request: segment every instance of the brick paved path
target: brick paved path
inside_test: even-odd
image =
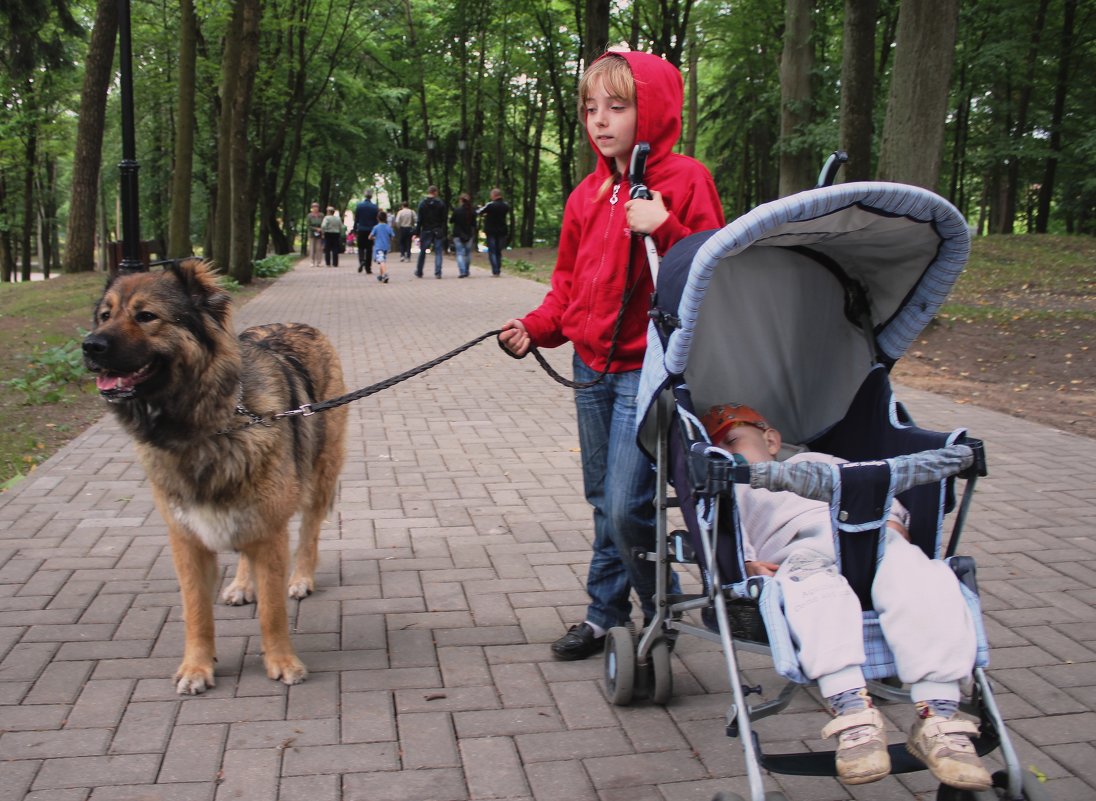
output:
[[[253,607],[217,607],[218,686],[202,697],[179,698],[169,680],[181,653],[182,623],[166,537],[130,445],[111,420],[100,421],[0,502],[0,800],[437,801],[489,798],[547,801],[708,801],[719,788],[745,792],[739,743],[722,734],[727,697],[722,655],[705,642],[683,638],[674,659],[676,695],[669,706],[612,707],[603,698],[600,661],[558,663],[546,646],[582,615],[590,530],[581,484],[572,398],[528,360],[516,363],[489,341],[431,372],[352,405],[348,460],[334,514],[324,532],[317,594],[290,607],[295,642],[311,672],[308,682],[290,689],[264,678]],[[991,470],[968,528],[965,551],[977,557],[999,699],[1025,762],[1045,774],[1056,801],[1088,801],[1096,796],[1096,465],[1096,443],[910,390],[902,394],[921,424],[968,427],[988,442]],[[439,355],[537,304],[545,287],[514,277],[491,278],[478,265],[468,280],[457,280],[450,261],[443,281],[411,278],[409,265],[395,263],[392,283],[383,286],[345,266],[338,270],[298,268],[241,310],[240,324],[292,319],[316,324],[333,336],[344,358],[349,386],[361,387]],[[758,725],[767,748],[813,746],[825,718],[811,697],[802,693],[789,711]],[[933,799],[927,773],[855,789],[852,798]],[[778,777],[771,784],[804,801],[838,801],[851,793],[833,780]],[[750,677],[776,690],[762,659],[747,656]],[[886,713],[900,726],[909,725],[908,709],[889,707]],[[562,371],[569,351],[549,354]]]

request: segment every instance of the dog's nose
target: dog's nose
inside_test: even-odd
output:
[[[106,337],[96,334],[90,334],[83,339],[82,347],[83,351],[86,356],[100,356],[107,352],[108,348],[108,341]]]

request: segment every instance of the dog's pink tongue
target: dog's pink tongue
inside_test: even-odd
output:
[[[96,387],[101,391],[122,390],[132,388],[135,384],[130,376],[107,375],[99,374],[96,378]]]

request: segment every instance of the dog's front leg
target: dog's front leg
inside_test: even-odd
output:
[[[288,520],[275,535],[251,543],[241,548],[241,554],[249,560],[254,574],[262,639],[264,665],[269,678],[278,679],[290,686],[304,680],[307,674],[306,668],[296,655],[289,637],[285,590],[289,563]]]
[[[217,583],[217,554],[208,549],[196,538],[175,523],[169,523],[169,536],[174,564],[181,591],[185,632],[184,658],[174,676],[177,693],[182,694],[198,694],[215,685],[214,676],[215,646],[213,604]]]

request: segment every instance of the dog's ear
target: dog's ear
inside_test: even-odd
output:
[[[231,300],[230,294],[220,286],[212,263],[198,258],[191,258],[171,263],[168,269],[176,276],[195,305],[207,312],[223,325],[227,324]]]

